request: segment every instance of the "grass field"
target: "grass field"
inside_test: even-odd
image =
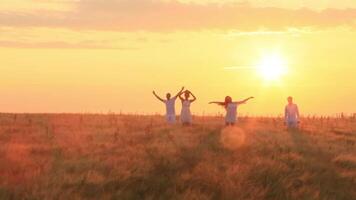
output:
[[[262,199],[281,200],[296,199],[351,200],[356,198],[356,119],[352,118],[304,118],[299,131],[287,131],[281,119],[271,118],[242,118],[238,126],[231,128],[225,128],[221,117],[198,117],[194,119],[196,124],[190,127],[174,126],[166,126],[161,116],[91,115],[56,115],[0,114],[0,199],[153,199]]]

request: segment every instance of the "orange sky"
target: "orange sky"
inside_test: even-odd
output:
[[[224,112],[221,108],[206,104],[211,100],[222,100],[227,95],[231,95],[236,100],[250,96],[256,96],[254,100],[240,108],[241,113],[253,115],[274,115],[281,114],[288,95],[294,96],[304,114],[329,115],[342,112],[349,113],[356,113],[356,108],[353,104],[356,100],[356,0],[317,0],[313,1],[285,0],[216,1],[212,0],[153,1],[145,0],[52,0],[2,0],[0,7],[0,41],[1,69],[0,89],[1,95],[0,112],[97,112],[164,113],[164,106],[153,98],[151,93],[154,88],[162,97],[167,92],[176,92],[181,86],[185,86],[197,95],[198,100],[192,107],[192,111],[198,114]],[[284,61],[288,72],[276,80],[271,81],[263,79],[255,67],[263,58],[277,53]],[[175,107],[180,110],[180,102]]]

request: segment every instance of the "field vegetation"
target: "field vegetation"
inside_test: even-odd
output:
[[[287,130],[283,124],[283,120],[278,118],[262,118],[243,117],[236,127],[225,128],[221,117],[194,117],[195,124],[189,127],[183,127],[179,124],[172,126],[166,125],[162,116],[97,115],[63,114],[0,114],[0,199],[138,199],[207,199],[286,200],[290,199],[303,200],[313,199],[330,200],[351,200],[356,198],[356,119],[351,117],[333,118],[319,118],[315,117],[303,118],[299,130]]]

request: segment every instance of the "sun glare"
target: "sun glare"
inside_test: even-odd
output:
[[[258,72],[264,80],[271,81],[276,81],[280,79],[287,71],[286,64],[284,60],[281,56],[277,54],[272,54],[274,55],[270,55],[263,57],[261,61],[257,67]]]

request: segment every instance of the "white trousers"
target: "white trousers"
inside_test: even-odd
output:
[[[166,114],[166,119],[167,123],[172,124],[174,124],[176,122],[176,118],[175,114]]]

